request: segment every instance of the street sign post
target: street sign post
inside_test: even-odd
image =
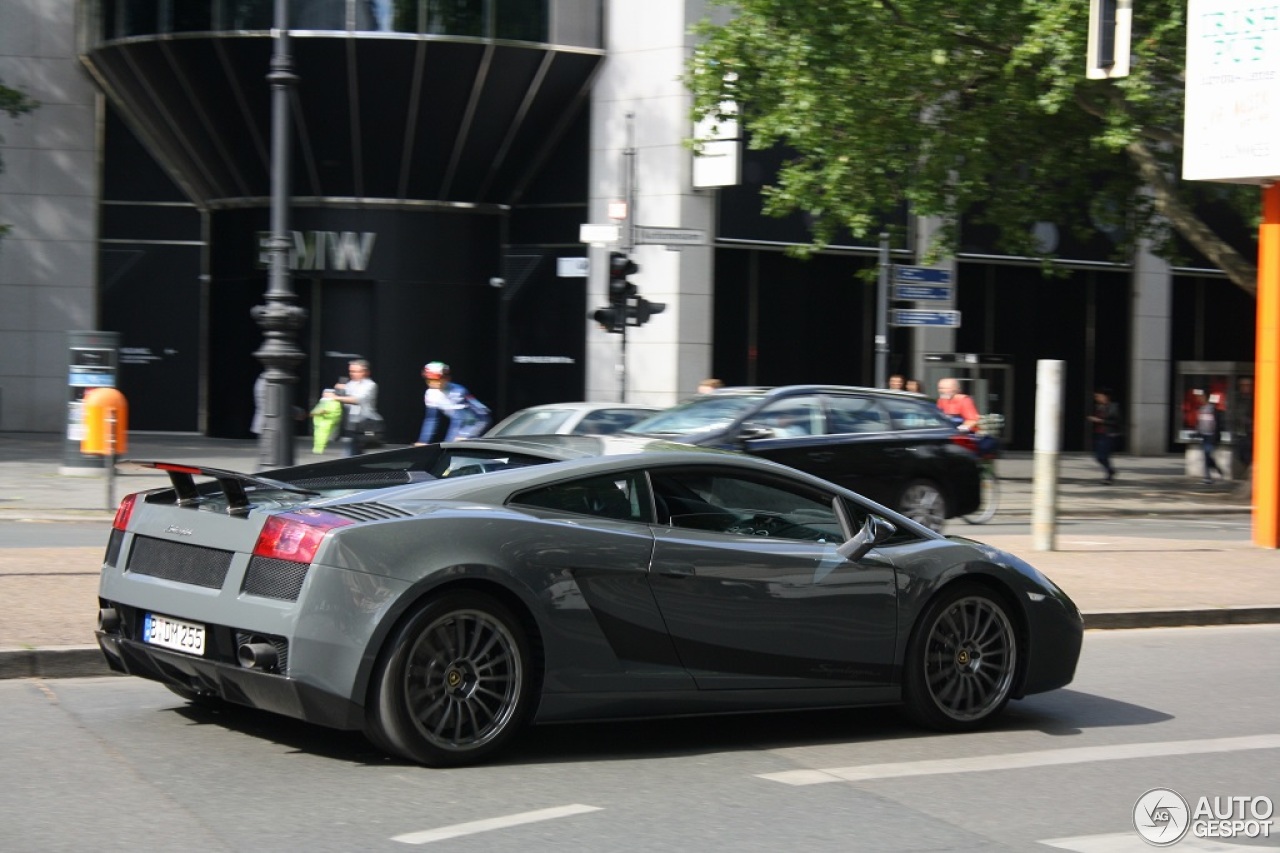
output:
[[[896,283],[893,288],[893,299],[903,301],[949,301],[953,295],[953,289],[950,285],[912,284]]]
[[[901,283],[944,285],[949,286],[953,283],[952,272],[947,269],[894,265],[894,281]]]
[[[891,316],[891,325],[895,327],[920,327],[925,326],[958,328],[961,324],[961,312],[953,310],[894,309],[890,312]]]
[[[619,226],[610,224],[580,224],[580,242],[595,245],[606,245],[618,242],[620,235]]]
[[[699,246],[707,244],[707,232],[702,230],[678,228],[637,226],[636,244],[679,246]]]
[[[557,276],[565,278],[584,278],[588,277],[589,271],[589,260],[585,257],[562,257],[557,259]]]

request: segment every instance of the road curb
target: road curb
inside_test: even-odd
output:
[[[1165,627],[1189,627],[1280,623],[1280,607],[1274,606],[1259,607],[1249,606],[1215,608],[1156,609],[1119,612],[1096,612],[1084,614],[1085,629],[1123,629]]]
[[[0,650],[0,679],[23,678],[61,678],[98,676],[111,674],[103,653],[97,645],[47,648]]]

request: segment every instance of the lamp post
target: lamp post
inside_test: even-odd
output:
[[[264,367],[263,425],[259,437],[260,468],[288,467],[294,463],[294,422],[291,389],[296,380],[294,370],[305,356],[296,345],[296,333],[305,318],[306,310],[295,304],[296,297],[290,286],[288,214],[290,158],[290,93],[298,78],[292,73],[288,28],[288,0],[275,0],[274,15],[273,52],[268,77],[272,90],[271,109],[272,131],[271,171],[270,236],[268,246],[270,261],[268,285],[264,304],[251,308],[251,315],[264,331],[264,342],[254,354]]]

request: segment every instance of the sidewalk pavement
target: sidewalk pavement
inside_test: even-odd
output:
[[[1059,458],[1053,550],[1036,550],[1031,526],[1034,464],[1031,453],[1009,453],[997,462],[1001,491],[1000,510],[989,526],[972,526],[957,518],[948,523],[947,533],[979,539],[1023,557],[1064,588],[1082,610],[1089,629],[1280,622],[1280,552],[1253,546],[1248,533],[1249,496],[1241,483],[1204,484],[1185,473],[1183,455],[1115,458],[1119,472],[1114,485],[1102,485],[1097,465],[1087,453],[1062,454]],[[81,468],[60,434],[0,433],[0,521],[36,524],[72,521],[102,526],[101,546],[16,547],[0,538],[0,596],[10,616],[0,621],[0,678],[104,675],[108,671],[94,640],[100,562],[116,504],[125,494],[168,485],[167,475],[108,473],[105,468]],[[190,434],[131,434],[123,459],[190,462],[244,471],[260,470],[257,444],[249,440],[212,439]],[[1072,532],[1075,520],[1168,517],[1186,520],[1186,529],[1173,538],[1127,531],[1123,526],[1105,534]],[[1239,532],[1219,531],[1196,538],[1195,529],[1215,519],[1240,525]],[[296,462],[315,460],[308,442],[298,441]],[[0,523],[0,537],[13,526]]]

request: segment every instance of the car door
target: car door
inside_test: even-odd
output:
[[[743,449],[750,454],[822,476],[818,469],[823,468],[832,451],[826,429],[821,401],[819,395],[802,395],[771,400],[742,420],[739,429],[750,432],[768,430],[761,437],[747,438],[743,443]]]
[[[553,690],[601,692],[633,690],[638,678],[655,690],[694,690],[694,684],[671,643],[648,582],[653,547],[652,510],[647,479],[639,472],[572,479],[541,486],[513,495],[508,503],[549,522],[526,533],[524,542],[510,544],[536,552],[535,567],[546,575],[539,583],[548,590],[547,605],[558,614],[541,638],[549,658],[573,662],[555,671]]]
[[[834,495],[796,482],[722,468],[692,467],[650,471],[657,513],[651,586],[679,657],[702,689],[742,689],[882,686],[890,682],[896,634],[896,573],[890,562],[875,551],[852,564],[836,552],[845,535],[833,505]]]
[[[833,393],[824,396],[829,442],[819,452],[811,453],[805,470],[878,501],[893,507],[914,466],[912,459],[915,449],[912,437],[894,429],[891,416],[876,398],[866,395]]]

